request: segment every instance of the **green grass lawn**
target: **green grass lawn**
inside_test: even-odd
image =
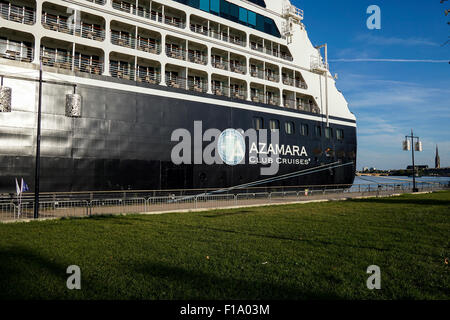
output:
[[[450,191],[425,195],[405,195],[400,197],[320,203],[157,215],[129,215],[56,220],[40,222],[0,224],[0,299],[450,299],[450,266],[444,262],[450,255]],[[367,290],[367,267],[374,264],[381,267],[381,290]],[[70,265],[78,265],[81,269],[81,290],[68,290],[66,268]]]

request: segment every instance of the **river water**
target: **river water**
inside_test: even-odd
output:
[[[401,184],[412,183],[413,181],[412,177],[402,176],[388,176],[390,177],[381,176],[383,177],[369,176],[355,177],[354,185],[367,184],[375,185],[382,184]],[[416,177],[416,183],[430,183],[450,184],[450,177]]]

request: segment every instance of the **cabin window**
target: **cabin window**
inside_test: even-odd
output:
[[[317,137],[321,137],[322,135],[322,133],[321,126],[316,126],[315,129],[315,133]]]
[[[260,130],[264,129],[264,123],[263,118],[259,117],[255,117],[254,120],[254,127],[256,130]]]
[[[326,128],[325,129],[325,136],[327,139],[331,139],[333,136],[332,128],[328,127]]]
[[[293,122],[286,122],[285,125],[285,129],[286,133],[290,135],[294,134],[295,126]]]
[[[301,135],[304,136],[308,136],[309,134],[309,128],[307,124],[302,124],[301,127]]]
[[[344,131],[341,129],[337,129],[336,132],[336,136],[337,140],[342,141],[344,138]]]
[[[277,120],[270,120],[270,129],[273,130],[279,130],[280,126],[279,125],[279,121]]]

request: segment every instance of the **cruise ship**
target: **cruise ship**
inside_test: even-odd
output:
[[[304,21],[304,11],[285,0],[0,0],[0,192],[15,192],[15,178],[24,178],[32,191],[35,173],[37,143],[40,149],[40,191],[151,190],[230,188],[234,186],[268,186],[344,185],[353,183],[356,163],[356,119],[343,95],[336,87],[336,78],[329,70],[326,44],[311,44]],[[183,129],[192,134],[192,140],[198,141],[196,127],[201,126],[200,135],[212,128],[224,132],[228,129],[278,132],[279,139],[276,146],[266,143],[257,143],[257,161],[207,163],[200,161],[174,163],[172,153],[179,142],[173,139],[174,131]],[[267,146],[280,153],[279,169],[271,176],[263,175],[261,169],[269,165],[259,158]],[[252,147],[245,136],[245,156],[249,157]],[[200,137],[200,147],[205,148],[209,144]],[[38,140],[38,123],[42,134]]]

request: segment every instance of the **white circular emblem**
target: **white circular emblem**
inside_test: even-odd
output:
[[[218,141],[218,150],[220,158],[227,164],[232,166],[241,163],[245,156],[245,152],[246,148],[245,144],[245,140],[241,133],[234,129],[227,129],[220,134]]]

